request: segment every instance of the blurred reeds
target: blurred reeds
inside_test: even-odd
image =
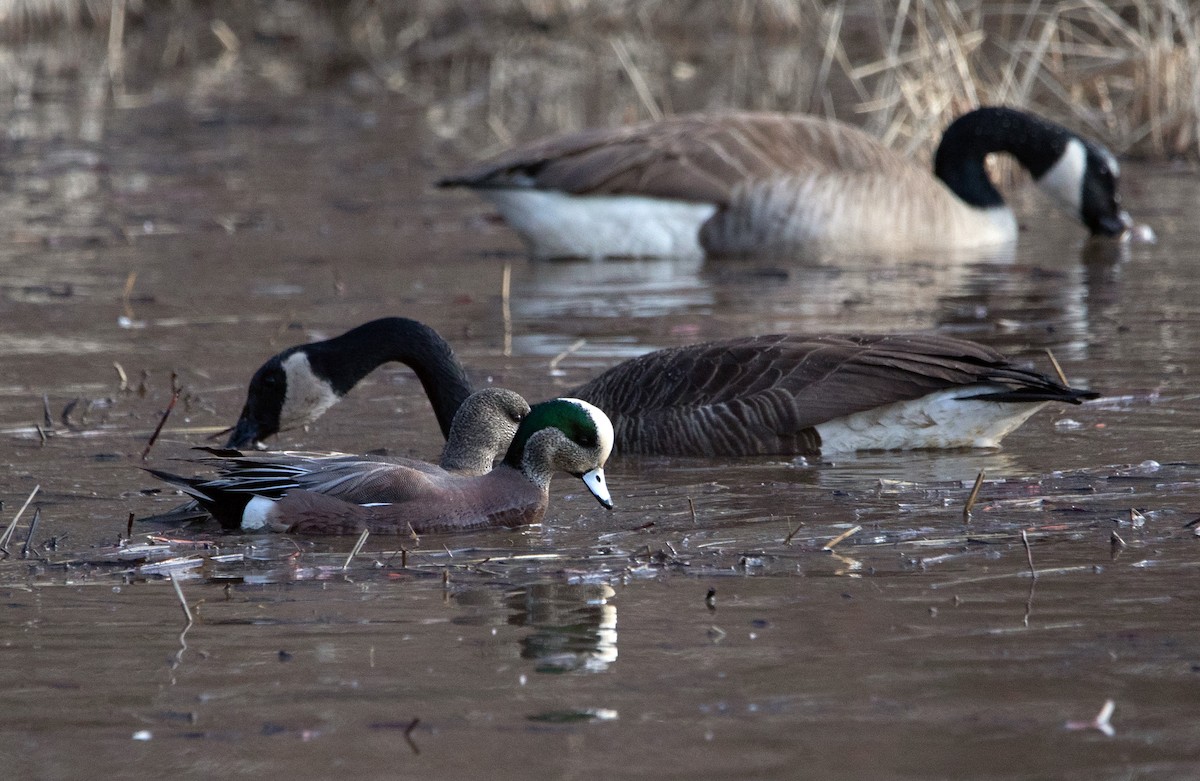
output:
[[[1001,103],[1033,109],[1105,142],[1121,154],[1151,158],[1200,157],[1200,7],[1187,0],[756,0],[410,0],[395,3],[349,0],[238,3],[233,0],[142,0],[131,5],[127,46],[148,49],[129,56],[126,77],[132,90],[230,52],[230,37],[242,43],[234,53],[252,69],[287,61],[298,75],[286,83],[318,88],[347,79],[406,96],[424,108],[431,129],[472,156],[519,140],[586,126],[618,124],[668,113],[736,108],[815,112],[858,124],[906,153],[927,154],[950,118],[977,104]],[[0,30],[10,42],[41,28],[92,23],[101,35],[107,23],[106,0],[0,0]]]

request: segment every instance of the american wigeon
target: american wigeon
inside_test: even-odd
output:
[[[337,457],[316,458],[282,455],[212,457],[200,460],[217,468],[217,477],[185,477],[152,468],[154,475],[181,488],[228,529],[309,534],[348,534],[367,529],[376,534],[424,533],[494,527],[512,527],[542,522],[548,503],[548,486],[555,470],[578,476],[603,506],[613,507],[602,469],[613,448],[613,427],[604,412],[584,401],[562,397],[533,406],[516,431],[501,463],[483,475],[459,475],[430,464],[386,462],[371,458]]]

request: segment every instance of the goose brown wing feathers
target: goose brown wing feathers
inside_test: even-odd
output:
[[[1011,365],[999,352],[975,343],[937,335],[828,335],[813,337],[773,335],[710,343],[660,351],[620,364],[573,392],[602,406],[612,415],[623,451],[671,454],[745,455],[817,451],[821,442],[813,427],[830,420],[950,388],[992,383],[1006,389],[977,396],[997,401],[1077,401],[1095,394],[1069,389],[1037,373]]]
[[[812,116],[759,113],[734,113],[723,115],[684,115],[657,122],[612,129],[590,130],[552,138],[513,150],[438,183],[444,186],[495,187],[529,187],[582,195],[636,195],[728,205],[736,189],[751,182],[832,170],[878,171],[905,162],[867,134],[843,124]]]

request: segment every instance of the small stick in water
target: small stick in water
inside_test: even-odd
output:
[[[132,536],[132,531],[135,517],[135,513],[131,511],[128,515],[126,531],[126,539],[130,539]]]
[[[510,356],[512,352],[513,327],[510,302],[511,292],[511,263],[506,262],[503,268],[501,286],[501,304],[504,341],[503,350],[503,356]]]
[[[21,516],[40,489],[39,483],[31,492],[8,526],[0,537],[0,552],[4,553],[6,557],[10,555],[6,547],[12,536],[18,522]]]
[[[1092,721],[1069,721],[1064,725],[1066,729],[1073,731],[1091,729],[1096,729],[1111,738],[1116,734],[1110,720],[1115,708],[1115,701],[1110,699],[1105,702],[1097,716]]]
[[[857,525],[849,529],[838,535],[822,547],[823,551],[831,551],[838,544],[862,529],[862,525]]]
[[[963,508],[963,514],[964,522],[969,522],[971,512],[977,500],[984,478],[985,472],[981,469],[978,474],[973,487]]]
[[[693,499],[689,495],[687,498],[691,517],[692,524],[696,526],[697,520],[696,512]]]
[[[51,431],[53,430],[54,426],[51,416],[48,397],[48,394],[43,394],[43,425],[46,430]]]
[[[361,550],[370,534],[369,529],[363,529],[363,530],[348,556],[342,568],[343,572],[347,570],[352,560]]]
[[[1045,351],[1062,385],[1069,386],[1069,383],[1065,374],[1061,366],[1049,348],[1046,348]]]
[[[141,455],[141,460],[145,460],[161,432],[169,416],[177,402],[179,397],[179,390],[174,388],[171,398],[163,415],[148,441]]]
[[[1021,531],[1021,536],[1027,557],[1028,563],[1032,578],[1036,581],[1038,575],[1033,562],[1031,550],[1025,529]]]
[[[587,339],[578,339],[565,350],[561,352],[552,358],[548,365],[549,371],[553,374],[558,371],[558,364],[567,357],[581,348],[587,343]]]
[[[420,722],[420,718],[414,718],[404,731],[404,737],[410,748],[414,754],[420,754],[419,748],[411,736],[413,732]]]
[[[22,548],[21,558],[28,558],[30,551],[32,542],[40,517],[40,507],[35,509],[28,533]]]
[[[187,603],[178,580],[174,575],[170,575],[170,580],[174,588],[184,613],[186,620],[186,625],[184,631],[191,627],[194,621],[190,608]]]

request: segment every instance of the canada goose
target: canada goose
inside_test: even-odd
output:
[[[985,172],[984,159],[991,152],[1008,152],[1031,173],[1038,185],[1095,235],[1114,236],[1131,226],[1129,215],[1120,208],[1117,160],[1107,149],[1041,117],[1007,107],[982,107],[957,118],[946,130],[935,155],[933,175],[857,128],[827,118],[773,113],[693,114],[624,127],[570,133],[517,148],[439,182],[440,186],[467,186],[492,202],[537,257],[656,257],[843,252],[887,254],[987,248],[1016,241],[1016,219]]]
[[[519,426],[501,464],[485,474],[472,476],[451,473],[431,464],[383,462],[374,459],[253,456],[209,457],[200,461],[218,467],[218,477],[185,477],[154,469],[147,470],[164,481],[179,486],[228,529],[316,534],[350,534],[366,529],[376,534],[401,534],[467,530],[488,527],[513,527],[541,522],[548,505],[548,488],[553,472],[563,471],[581,478],[589,490],[605,508],[613,507],[602,469],[614,445],[612,424],[601,410],[579,399],[559,398],[535,405]]]
[[[941,335],[831,335],[809,337],[786,335],[753,336],[656,351],[618,364],[569,393],[607,410],[613,422],[618,453],[699,456],[732,456],[829,453],[871,449],[991,447],[1049,401],[1076,403],[1099,396],[1095,392],[1067,387],[1044,375],[1014,365],[993,349],[973,342]],[[294,347],[268,360],[252,379],[243,411],[235,426],[227,447],[247,447],[281,430],[280,421],[311,421],[352,386],[373,367],[395,359],[410,365],[420,376],[460,378],[461,388],[423,383],[439,421],[453,415],[453,403],[470,393],[463,370],[449,345],[432,328],[406,318],[385,318],[364,324],[332,340]],[[323,388],[320,394],[295,394],[293,388]],[[416,365],[431,359],[454,366]]]

